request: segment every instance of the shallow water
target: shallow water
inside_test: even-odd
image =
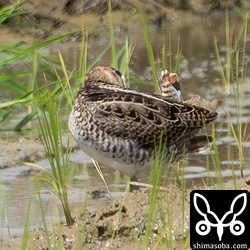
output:
[[[11,236],[23,234],[28,216],[31,222],[30,229],[40,227],[44,227],[40,199],[42,200],[43,207],[45,215],[45,219],[48,227],[52,226],[55,223],[60,223],[63,219],[63,212],[60,204],[54,195],[46,188],[41,183],[39,190],[35,177],[38,171],[36,167],[31,167],[24,165],[1,170],[2,186],[3,190],[0,191],[0,203],[2,207],[0,211],[0,223],[1,227],[0,238],[4,238],[9,236],[9,231]],[[72,177],[69,182],[68,195],[70,205],[74,215],[79,214],[74,209],[75,205],[83,208],[86,201],[92,209],[109,200],[109,196],[101,179],[92,165],[92,161],[81,151],[71,154]],[[112,168],[105,168],[103,173],[107,183],[111,183],[110,188],[112,197],[115,198],[122,195],[126,187],[126,182],[122,179],[121,183],[116,182]],[[50,164],[46,159],[35,163],[39,166],[45,169],[50,169]]]
[[[233,175],[241,176],[237,145],[228,123],[231,122],[236,129],[237,121],[234,95],[226,96],[221,83],[218,64],[215,57],[213,43],[215,35],[221,51],[225,50],[224,17],[218,15],[196,19],[181,25],[166,26],[165,31],[153,24],[150,32],[156,57],[161,58],[161,48],[164,37],[163,33],[172,32],[172,50],[176,51],[178,36],[182,49],[182,59],[179,73],[185,100],[196,94],[204,98],[215,106],[220,114],[215,124],[215,128],[222,176],[228,178]],[[0,237],[5,238],[8,234],[7,223],[9,226],[11,235],[22,234],[28,212],[29,202],[32,201],[30,209],[31,227],[43,226],[39,198],[33,181],[31,181],[30,167],[24,166],[18,166],[1,170],[3,189],[0,193],[0,205],[6,205],[7,218],[4,214],[4,207],[0,212],[0,223],[2,230]],[[71,155],[71,162],[74,173],[70,184],[69,195],[70,204],[83,204],[86,200],[94,207],[108,200],[108,196],[103,183],[92,165],[91,160],[80,151]],[[212,151],[204,151],[203,153],[188,155],[188,162],[185,172],[186,178],[191,181],[196,180],[198,184],[201,178],[216,177],[216,172],[211,161],[207,164],[208,154],[216,154]],[[151,75],[147,60],[146,51],[141,32],[138,28],[130,28],[129,34],[136,42],[136,47],[130,67],[131,73],[151,81]],[[242,101],[242,117],[243,129],[246,128],[244,136],[244,158],[243,163],[245,176],[250,175],[250,130],[249,126],[250,112],[250,78],[248,78],[244,86]],[[56,222],[61,219],[62,212],[54,196],[42,187],[41,198],[45,209],[46,221]],[[57,54],[57,49],[60,48],[65,60],[74,62],[72,50],[79,54],[81,44],[75,43],[54,45],[43,52]],[[103,171],[114,197],[119,196],[125,188],[126,179],[115,180],[114,170],[105,167]],[[109,41],[105,35],[101,40],[97,41],[92,40],[89,49],[89,57],[94,59]],[[127,32],[116,26],[116,35],[118,39],[118,47],[123,45]],[[100,189],[105,191],[98,199],[89,199],[89,190]],[[110,58],[107,54],[99,64],[110,65]],[[45,160],[36,164],[49,169],[49,162]],[[151,90],[140,87],[141,91],[149,91]],[[250,71],[248,67],[247,76],[250,77]],[[250,48],[248,44],[247,51],[250,55]],[[250,41],[250,37],[248,33],[248,42]],[[8,218],[8,224],[4,219]],[[132,87],[139,88],[133,84]]]

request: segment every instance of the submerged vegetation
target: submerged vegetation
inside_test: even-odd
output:
[[[87,27],[83,27],[81,49],[79,59],[74,66],[64,60],[60,49],[56,55],[49,55],[44,52],[46,48],[56,43],[79,33],[79,29],[65,34],[47,38],[41,41],[35,42],[31,45],[23,41],[14,44],[6,45],[0,44],[0,89],[0,124],[1,132],[12,131],[18,132],[32,130],[36,136],[40,134],[52,171],[45,170],[41,167],[31,163],[27,163],[43,171],[36,177],[38,197],[41,201],[40,186],[44,185],[56,196],[62,207],[66,223],[69,227],[75,223],[71,210],[67,191],[71,175],[70,164],[70,157],[71,149],[68,143],[63,143],[62,134],[68,131],[67,120],[75,94],[91,68],[102,60],[103,56],[109,54],[110,61],[109,65],[119,69],[126,77],[128,85],[134,82],[145,82],[132,74],[128,67],[132,61],[137,42],[128,37],[124,38],[123,45],[118,47],[112,17],[112,6],[108,0],[109,41],[96,58],[88,59],[89,37]],[[244,173],[244,155],[246,151],[244,145],[249,139],[249,119],[243,123],[243,102],[247,70],[247,33],[249,29],[249,16],[245,13],[240,13],[240,30],[231,29],[229,14],[227,13],[225,22],[226,52],[222,55],[220,51],[220,46],[215,37],[215,54],[218,62],[222,85],[226,93],[233,96],[236,118],[236,123],[229,113],[224,112],[228,122],[227,127],[228,136],[233,136],[237,146],[237,152],[229,146],[227,154],[227,160],[232,163],[232,175],[237,189],[235,171],[233,161],[238,161],[242,177]],[[180,206],[182,211],[181,220],[180,240],[178,249],[188,249],[189,241],[188,230],[184,227],[186,221],[185,206],[185,197],[186,191],[184,166],[188,165],[186,161],[176,164],[171,170],[162,168],[162,160],[159,156],[149,177],[153,186],[149,196],[149,208],[145,224],[141,232],[132,233],[145,236],[142,241],[134,237],[138,248],[145,249],[151,244],[152,249],[174,249],[173,223],[174,211],[170,201],[174,199],[173,194],[167,193],[168,206],[163,208],[163,204],[159,198],[159,185],[171,182],[181,190]],[[156,59],[151,41],[148,17],[142,8],[138,5],[138,14],[142,31],[144,43],[155,92],[158,92],[157,77],[160,70],[167,68],[171,71],[179,73],[182,55],[182,50],[179,39],[173,42],[178,43],[176,51],[172,51],[172,41],[171,32],[164,34],[164,43],[160,45],[161,57]],[[207,177],[204,181],[204,187],[210,185],[217,189],[224,189],[224,180],[221,174],[221,157],[216,140],[216,129],[213,125],[212,131],[214,142],[212,147],[213,153],[206,156],[208,172],[211,171],[211,165],[216,176]],[[16,3],[0,10],[0,25],[4,25],[9,16],[20,14],[16,9],[24,1],[17,1]],[[27,214],[27,220],[23,236],[22,249],[26,249],[30,244],[29,232],[30,224],[28,213],[32,209],[30,204]],[[4,199],[4,191],[1,180],[0,195],[4,204],[1,212],[8,223],[7,208]],[[84,233],[85,226],[81,227],[77,240],[79,250],[87,237]],[[51,242],[41,202],[41,212],[49,246],[56,242]],[[119,205],[118,217],[122,217],[123,210],[127,194],[125,193],[123,199],[123,203]],[[87,213],[85,203],[81,220],[78,224],[85,225]],[[161,224],[161,230],[153,228],[156,213]],[[115,238],[119,230],[114,229],[111,239]],[[60,232],[62,226],[59,222],[57,226]],[[63,236],[59,240],[63,246]],[[156,64],[157,59],[161,62]],[[216,126],[224,126],[220,124]]]

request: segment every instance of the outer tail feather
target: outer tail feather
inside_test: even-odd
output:
[[[158,78],[158,82],[162,97],[163,96],[172,99],[176,101],[184,103],[195,107],[196,111],[194,112],[190,112],[183,114],[187,123],[188,127],[190,127],[190,132],[202,127],[206,124],[210,124],[217,118],[218,114],[214,108],[208,106],[204,99],[197,95],[193,96],[190,100],[184,100],[182,96],[181,88],[179,78],[176,73],[170,73],[166,70],[161,72],[161,77]],[[179,139],[181,140],[176,143],[181,145],[183,144],[188,152],[195,152],[203,150],[205,148],[209,147],[209,143],[213,142],[213,137],[201,134],[202,130],[198,129],[197,133],[185,137]]]
[[[182,102],[185,99],[183,99],[180,87],[180,84],[178,76],[176,73],[170,73],[166,70],[161,72],[161,77],[158,78],[158,82],[160,90],[162,96],[167,97],[176,101]]]

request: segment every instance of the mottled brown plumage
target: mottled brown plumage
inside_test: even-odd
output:
[[[158,78],[158,82],[160,90],[161,95],[164,97],[166,97],[180,102],[184,101],[181,91],[180,86],[179,78],[177,74],[175,73],[171,73],[169,74],[168,70],[164,70],[166,71],[162,71],[161,75],[162,76]]]
[[[204,143],[204,137],[200,141],[201,135],[196,135],[205,124],[209,124],[216,119],[217,113],[201,107],[195,106],[159,95],[151,95],[142,93],[126,88],[126,84],[124,76],[117,70],[109,67],[96,67],[89,74],[85,81],[85,86],[79,90],[69,120],[69,127],[71,132],[81,148],[92,158],[101,163],[115,168],[128,175],[134,179],[143,171],[150,168],[151,161],[154,160],[157,151],[160,144],[164,146],[164,154],[166,161],[174,162],[180,159],[184,152],[192,151],[200,147],[199,142]]]

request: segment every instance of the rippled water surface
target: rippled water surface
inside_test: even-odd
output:
[[[234,94],[225,96],[220,77],[219,68],[214,51],[214,40],[216,36],[222,56],[222,61],[225,61],[224,55],[225,49],[225,37],[224,16],[218,16],[211,17],[205,17],[188,22],[181,25],[166,25],[165,30],[152,23],[150,33],[156,58],[160,62],[164,33],[168,35],[168,30],[172,34],[172,50],[176,51],[178,38],[182,49],[182,58],[179,73],[185,100],[196,94],[206,99],[211,105],[216,107],[219,113],[219,117],[215,124],[216,142],[219,154],[213,151],[205,151],[199,154],[188,155],[188,162],[185,168],[186,178],[190,180],[218,176],[209,154],[215,154],[220,161],[222,177],[229,177],[233,175],[240,176],[241,172],[239,157],[238,144],[232,132],[233,126],[237,134],[237,125],[241,120],[243,128],[243,145],[244,149],[243,170],[245,176],[249,175],[250,169],[250,129],[248,125],[250,117],[250,71],[248,67],[247,78],[242,88],[241,99],[241,108],[242,118],[237,117],[237,111]],[[11,235],[22,233],[24,227],[30,200],[32,200],[32,204],[29,210],[32,218],[32,225],[37,226],[42,225],[41,212],[38,195],[34,183],[30,179],[29,166],[18,166],[13,168],[1,170],[3,189],[0,199],[0,204],[6,204],[8,223],[4,219],[4,207],[0,214],[0,223],[2,230],[0,237],[8,236],[7,224],[9,224]],[[105,190],[103,183],[92,165],[90,160],[80,151],[71,155],[73,175],[69,190],[70,204],[83,203],[88,195],[89,190],[98,188]],[[142,37],[141,30],[132,27],[129,34],[116,26],[116,34],[119,46],[123,45],[127,34],[136,42],[135,52],[130,65],[131,73],[141,78],[151,81],[151,75],[148,63],[145,44]],[[55,214],[60,214],[60,206],[55,206],[56,201],[53,195],[42,187],[41,198],[45,208],[46,218],[54,222],[59,221]],[[44,51],[44,53],[56,53],[59,47],[66,61],[74,61],[72,50],[79,54],[81,44],[71,43],[54,46]],[[113,196],[118,196],[125,189],[126,179],[114,180],[114,170],[105,167],[103,170],[111,189]],[[108,43],[108,36],[97,41],[91,40],[89,51],[90,60],[98,55]],[[90,201],[96,206],[108,197],[105,191],[98,200]],[[110,65],[110,59],[107,55],[99,63],[105,65]],[[132,84],[132,88],[138,88],[142,91],[151,91],[151,89]],[[250,49],[249,45],[250,35],[248,34],[247,52],[248,56],[248,65],[250,60]],[[49,163],[45,160],[37,164],[49,168]]]

